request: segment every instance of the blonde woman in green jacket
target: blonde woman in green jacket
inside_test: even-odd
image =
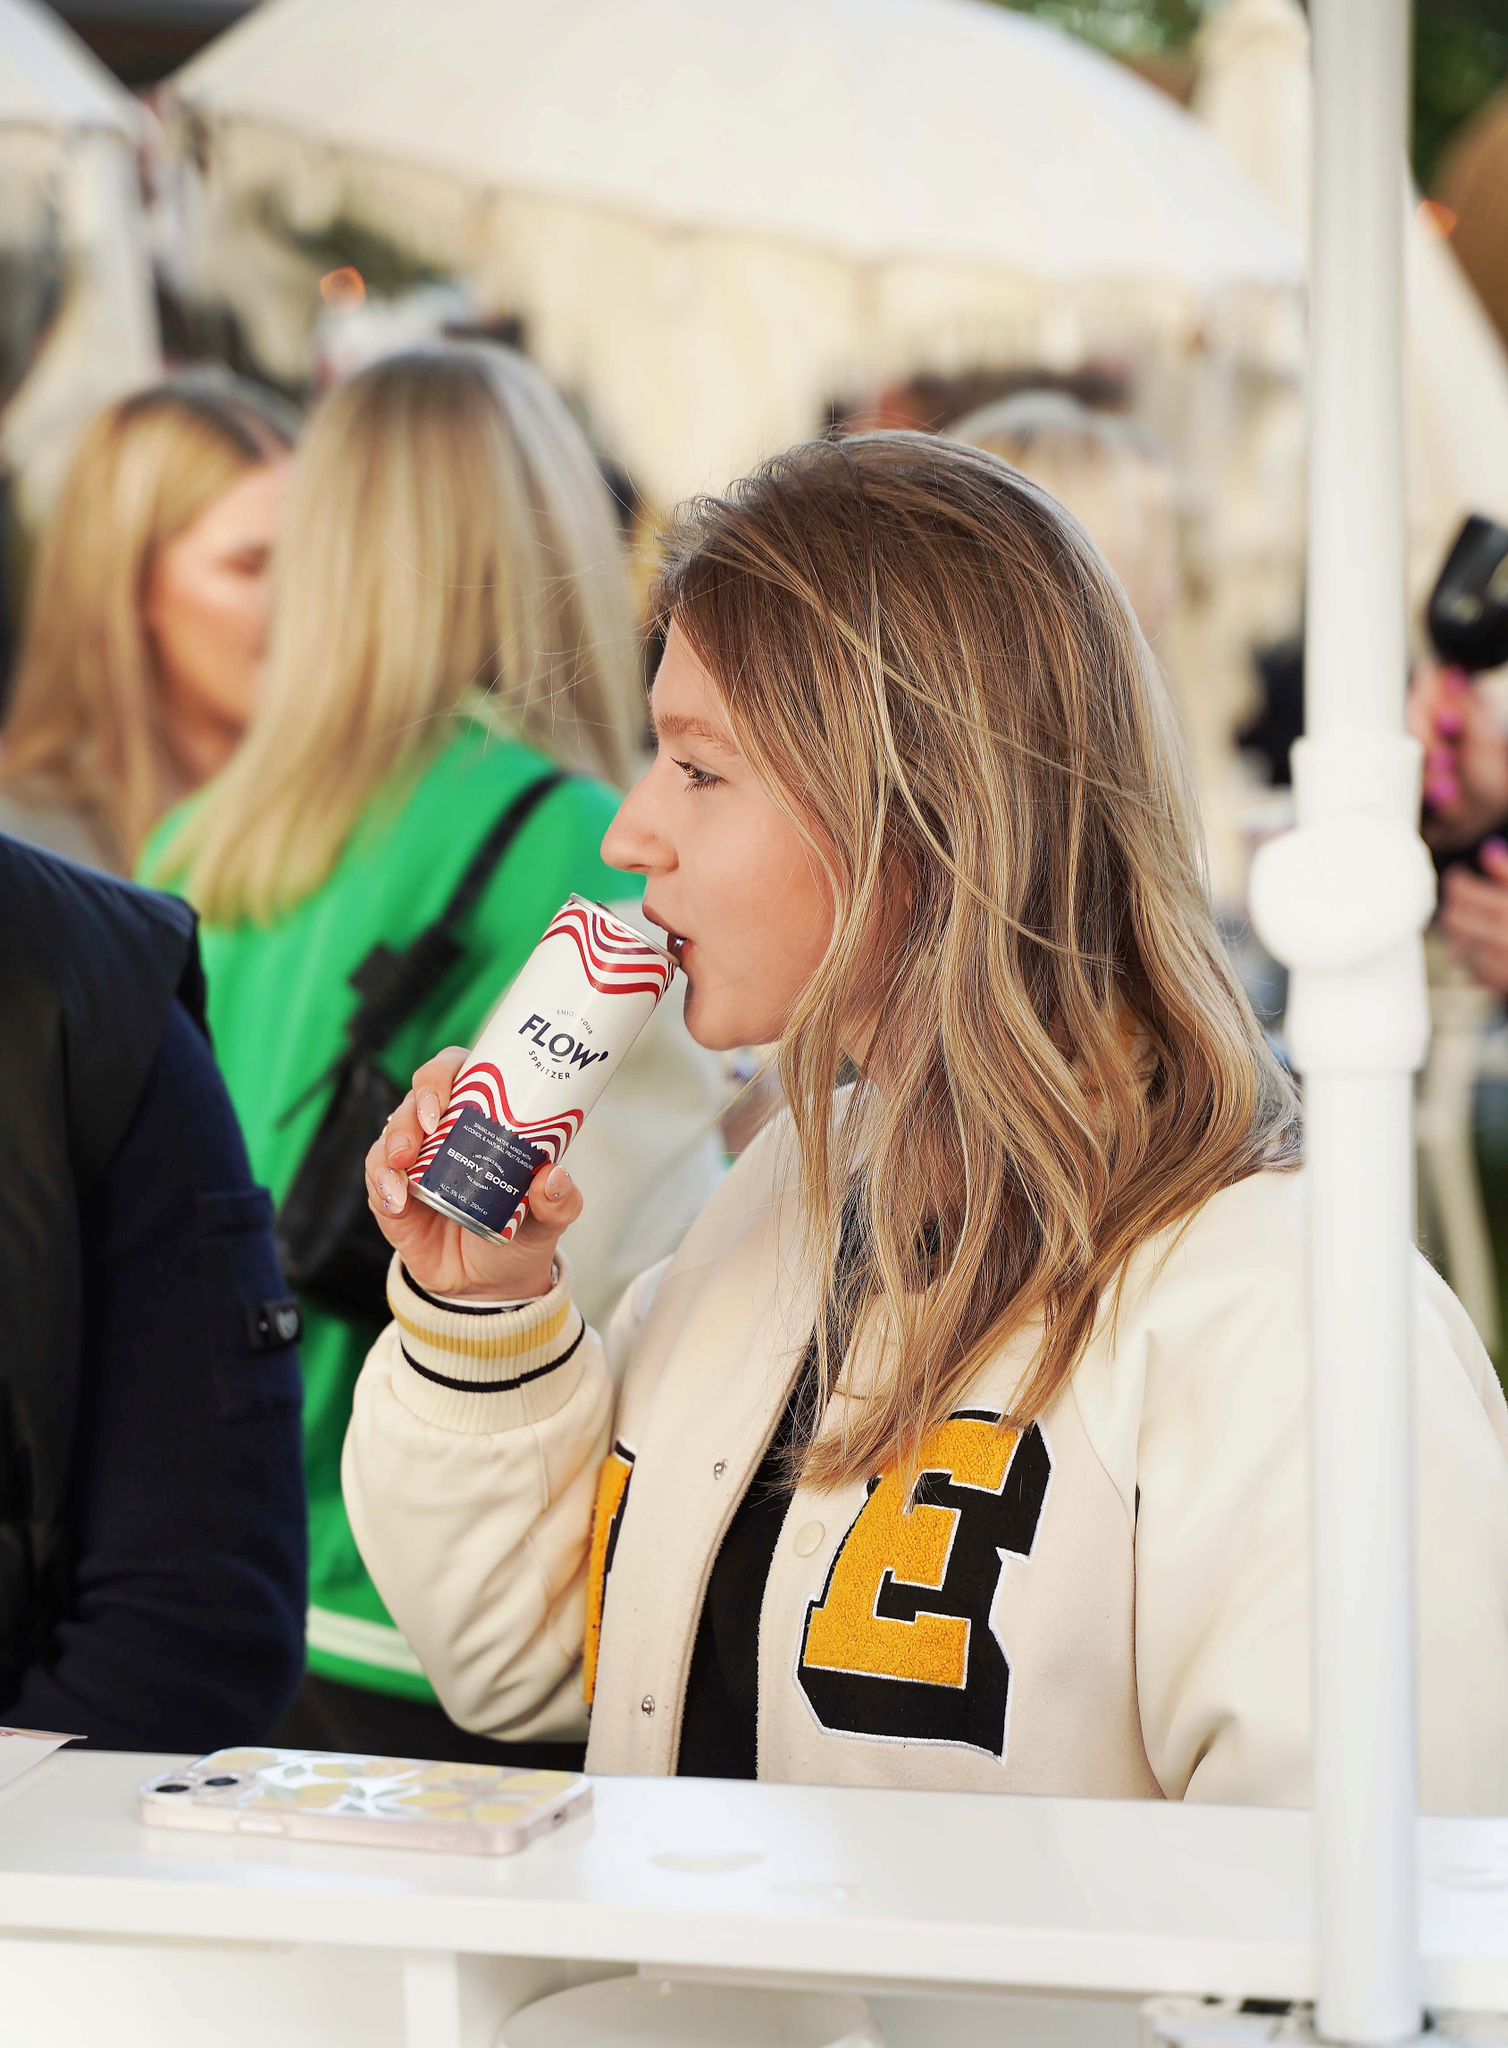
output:
[[[378,944],[402,950],[440,913],[491,830],[518,796],[552,771],[566,774],[527,817],[459,931],[465,953],[379,1056],[384,1072],[401,1084],[434,1043],[468,1043],[569,892],[622,904],[639,886],[603,864],[598,847],[635,768],[644,715],[632,601],[611,501],[567,408],[525,360],[496,348],[442,347],[396,356],[368,368],[328,398],[312,420],[298,463],[280,552],[266,699],[239,755],[193,806],[168,822],[147,853],[147,875],[185,893],[201,912],[213,1036],[257,1173],[281,1207],[330,1106],[333,1069],[360,999],[350,980]],[[499,1751],[453,1728],[366,1575],[339,1494],[339,1458],[354,1386],[374,1326],[304,1299],[305,1443],[311,1518],[309,1677],[284,1737],[317,1746],[460,1757]],[[674,1247],[719,1176],[719,1073],[666,1004],[572,1150],[573,1171],[593,1192],[604,1312],[621,1281]]]

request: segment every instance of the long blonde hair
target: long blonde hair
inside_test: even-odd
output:
[[[1017,1420],[1040,1415],[1068,1381],[1108,1290],[1136,1248],[1230,1182],[1297,1157],[1296,1104],[1225,959],[1207,901],[1195,810],[1163,684],[1122,592],[1081,530],[1042,492],[991,456],[932,436],[880,434],[796,448],[722,495],[695,502],[671,540],[657,602],[718,684],[741,749],[813,849],[836,902],[834,937],[779,1046],[780,1072],[800,1143],[806,1226],[830,1302],[877,1311],[889,1340],[877,1382],[807,1449],[805,1478],[837,1484],[913,1459],[985,1361],[1040,1314],[1040,1343],[1014,1399]],[[833,1085],[855,1018],[854,990],[880,1029],[845,1113],[834,1116]],[[819,1401],[824,1408],[842,1362],[826,1317],[818,1317]],[[852,1265],[836,1260],[840,1218],[851,1201],[859,1224]]]
[[[437,345],[394,355],[365,368],[321,403],[304,437],[280,542],[265,702],[236,756],[214,781],[170,852],[171,866],[208,922],[271,918],[323,884],[374,798],[398,796],[469,703],[568,767],[626,784],[643,724],[635,623],[612,501],[569,410],[540,374],[514,353],[480,345]]]
[[[0,788],[41,777],[86,816],[121,868],[128,867],[172,797],[174,775],[162,727],[159,672],[144,617],[145,596],[156,555],[247,472],[288,451],[296,431],[296,414],[274,395],[227,376],[195,371],[127,396],[96,418],[81,440],[40,544],[29,590],[27,629],[18,664],[14,702],[0,746]]]

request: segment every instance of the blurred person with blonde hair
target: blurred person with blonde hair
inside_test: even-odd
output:
[[[393,1104],[422,1053],[443,1040],[470,1041],[571,891],[636,911],[641,886],[605,866],[598,848],[637,764],[645,716],[636,619],[612,500],[567,406],[528,361],[497,346],[435,344],[378,360],[332,391],[314,411],[298,457],[279,560],[266,696],[243,747],[198,802],[167,825],[148,853],[147,873],[186,894],[200,912],[214,1038],[256,1170],[279,1204],[285,1259],[305,1307],[306,1465],[311,1511],[310,1677],[287,1736],[314,1746],[462,1757],[477,1747],[445,1722],[414,1653],[390,1621],[355,1550],[340,1495],[339,1457],[357,1371],[382,1316],[386,1250],[365,1208],[360,1155],[382,1121],[381,1105],[338,1161],[349,1187],[358,1277],[336,1276],[294,1241],[326,1196],[316,1174],[342,1124],[371,1107],[343,1063],[357,1044]],[[677,1241],[722,1170],[714,1134],[721,1097],[715,1064],[688,1042],[668,1004],[642,1037],[571,1154],[595,1195],[594,1275],[605,1295]],[[392,992],[392,962],[442,916],[481,855],[493,863],[450,933],[459,951],[376,1039],[367,1034],[378,982]]]
[[[225,375],[194,371],[138,392],[109,407],[83,436],[43,535],[32,576],[14,696],[0,739],[0,831],[90,865],[126,874],[158,820],[225,765],[255,710],[267,637],[272,555],[298,419],[275,395]]]
[[[1065,392],[1024,391],[977,409],[946,430],[950,437],[998,456],[1041,487],[1077,519],[1121,581],[1146,639],[1155,649],[1177,601],[1179,589],[1177,529],[1171,468],[1156,438],[1137,422],[1089,408]]]
[[[1205,848],[1222,929],[1253,995],[1266,1013],[1282,983],[1275,966],[1251,937],[1244,907],[1246,784],[1236,736],[1248,685],[1240,680],[1233,698],[1228,670],[1208,636],[1207,605],[1195,603],[1183,576],[1175,476],[1168,452],[1141,421],[1084,404],[1069,393],[1031,389],[977,409],[946,430],[951,437],[995,454],[1047,492],[1079,522],[1119,580],[1165,675],[1183,729],[1201,807]]]

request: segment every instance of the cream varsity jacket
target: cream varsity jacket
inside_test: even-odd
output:
[[[759,1774],[808,1782],[1283,1804],[1305,1803],[1310,1784],[1309,1491],[1301,1175],[1261,1174],[1211,1199],[1182,1233],[1144,1246],[1063,1395],[1025,1434],[1000,1428],[1033,1334],[1004,1349],[928,1446],[923,1475],[909,1488],[890,1473],[838,1492],[794,1492],[761,1601]],[[633,1284],[601,1343],[571,1303],[567,1270],[552,1294],[515,1312],[435,1307],[393,1270],[393,1318],[362,1371],[344,1458],[350,1521],[374,1580],[453,1717],[498,1738],[567,1737],[590,1724],[588,1768],[605,1773],[672,1773],[699,1609],[719,1543],[781,1414],[817,1308],[797,1252],[796,1160],[784,1119],[743,1156],[672,1259]],[[1508,1410],[1465,1312],[1416,1255],[1420,1664],[1424,1801],[1430,1810],[1508,1813]],[[860,1390],[882,1338],[860,1328],[843,1386]]]

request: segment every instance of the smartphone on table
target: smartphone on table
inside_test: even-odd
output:
[[[404,1847],[433,1852],[500,1856],[511,1854],[590,1806],[591,1781],[574,1772],[264,1747],[220,1749],[183,1769],[163,1771],[140,1787],[139,1817],[147,1825],[374,1847]]]

